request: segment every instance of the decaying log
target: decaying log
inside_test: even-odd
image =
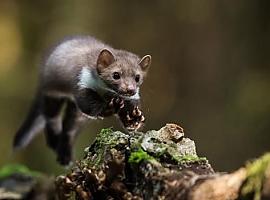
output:
[[[270,199],[270,154],[266,154],[259,159],[232,173],[215,173],[207,159],[197,155],[194,142],[188,138],[185,138],[183,130],[180,126],[173,124],[167,124],[166,126],[157,131],[153,130],[143,133],[139,132],[128,135],[124,133],[107,129],[102,130],[92,145],[85,149],[85,157],[76,164],[67,175],[56,177],[56,183],[57,193],[59,199],[118,199],[145,199],[206,200],[263,199]]]
[[[183,129],[177,125],[173,124],[168,124],[158,131],[152,130],[145,133],[139,132],[127,134],[109,129],[104,129],[98,134],[94,143],[85,149],[85,158],[79,161],[68,171],[66,175],[62,175],[55,178],[40,174],[20,166],[14,167],[7,166],[0,169],[0,199],[65,200],[65,199],[96,200],[110,199],[149,200],[154,199],[161,200],[165,199],[172,200],[263,200],[270,199],[270,153],[268,153],[232,173],[220,173],[214,171],[206,158],[197,155],[194,141],[184,137]],[[12,169],[16,172],[11,174]]]

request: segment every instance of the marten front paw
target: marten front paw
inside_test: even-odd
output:
[[[109,108],[113,109],[114,111],[114,113],[116,113],[121,109],[124,107],[124,100],[122,98],[118,97],[114,97],[114,99],[113,97],[109,103]]]
[[[137,106],[130,112],[127,111],[126,115],[121,117],[120,118],[125,128],[129,131],[134,131],[139,129],[140,128],[141,128],[145,121],[145,118],[141,110]]]

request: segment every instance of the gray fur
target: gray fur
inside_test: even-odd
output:
[[[137,55],[123,50],[117,50],[90,36],[82,36],[80,37],[75,37],[65,41],[56,46],[48,57],[44,65],[41,69],[41,83],[42,91],[45,93],[72,97],[73,90],[77,86],[81,87],[85,84],[79,79],[82,77],[83,69],[84,68],[91,73],[90,78],[95,80],[88,80],[88,82],[95,83],[95,90],[100,90],[109,84],[102,83],[105,81],[113,82],[111,74],[113,70],[121,71],[124,81],[123,85],[134,83],[134,78],[135,74],[140,74],[143,78],[144,74],[139,65],[140,59]],[[97,61],[99,54],[104,49],[109,50],[113,55],[116,62],[106,69],[98,77],[97,72]],[[142,82],[137,84],[138,88]],[[137,99],[140,94],[136,94]],[[108,86],[106,89],[111,90]],[[92,90],[91,86],[89,86]]]
[[[71,158],[69,153],[65,152],[71,148],[68,147],[70,141],[65,144],[55,134],[61,131],[57,130],[62,128],[60,136],[64,137],[67,133],[69,141],[73,133],[77,132],[77,121],[78,115],[83,113],[84,116],[97,118],[112,115],[115,111],[107,108],[107,93],[114,93],[113,96],[119,96],[125,100],[128,105],[125,110],[118,114],[123,123],[128,124],[125,120],[126,114],[136,105],[138,107],[140,98],[139,89],[144,77],[151,62],[151,56],[145,56],[141,59],[135,54],[122,50],[117,50],[90,36],[81,36],[79,37],[73,37],[63,41],[53,48],[40,69],[40,82],[38,94],[25,121],[17,133],[14,140],[14,147],[18,148],[26,146],[34,136],[38,134],[44,127],[48,137],[46,139],[49,146],[57,152],[61,163],[64,164]],[[63,127],[58,126],[61,120],[58,120],[59,114],[65,100],[67,105],[64,119],[63,120]],[[112,75],[118,72],[121,78],[117,79]],[[59,144],[55,144],[58,140]]]

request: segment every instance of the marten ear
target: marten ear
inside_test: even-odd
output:
[[[150,55],[146,55],[140,60],[139,64],[142,70],[146,72],[149,68],[151,64],[151,56]]]
[[[115,61],[113,54],[108,50],[107,49],[103,49],[100,53],[97,60],[97,67],[98,71],[102,71],[101,70],[106,68],[110,65]]]

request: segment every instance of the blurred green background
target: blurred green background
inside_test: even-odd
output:
[[[141,1],[69,0],[22,0],[12,1],[0,0],[0,103],[1,107],[0,116],[0,166],[9,163],[19,162],[25,164],[31,168],[53,174],[59,173],[63,170],[55,161],[55,155],[46,147],[43,134],[39,135],[26,149],[15,153],[11,150],[12,138],[27,114],[37,83],[37,71],[39,63],[47,49],[60,39],[69,35],[83,34],[92,35],[110,44],[114,47],[129,50],[139,55],[152,54],[153,61],[149,75],[143,86],[142,94],[143,98],[143,107],[148,120],[145,129],[158,129],[167,122],[174,122],[183,126],[187,136],[196,141],[198,154],[208,157],[215,169],[222,171],[237,169],[247,158],[252,158],[270,150],[270,14],[270,1],[249,1],[243,0],[235,1],[187,0],[166,1],[162,0],[152,1]],[[111,127],[120,128],[116,118],[112,118],[102,121],[92,121],[79,137],[76,146],[76,158],[81,157],[83,148],[90,144],[97,132],[104,127]]]

